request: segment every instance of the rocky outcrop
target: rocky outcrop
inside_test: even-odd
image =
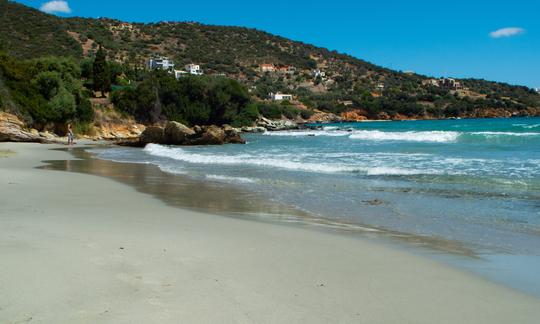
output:
[[[188,142],[189,138],[196,134],[194,130],[180,123],[173,121],[169,121],[166,125],[164,131],[165,142],[181,144]]]
[[[17,116],[4,112],[0,112],[0,142],[26,142],[49,143],[55,142],[55,141],[53,136],[46,136],[49,134],[41,133],[35,130],[26,130],[25,125]]]
[[[245,126],[241,128],[241,132],[248,133],[264,133],[266,130],[266,128],[259,126]]]
[[[168,122],[165,127],[157,126],[148,126],[137,141],[131,141],[119,142],[118,144],[122,145],[142,147],[150,143],[172,145],[211,145],[234,144],[243,144],[246,142],[241,137],[238,131],[229,125],[225,125],[221,127],[215,125],[207,126],[197,126],[190,128],[178,122]]]
[[[258,127],[262,127],[267,130],[270,131],[275,131],[286,130],[297,129],[299,128],[298,124],[292,121],[288,120],[271,120],[264,117],[260,117],[257,121],[257,123],[256,123]]]
[[[93,127],[94,132],[90,135],[84,135],[82,136],[89,139],[98,140],[110,140],[131,139],[138,138],[145,129],[144,125],[132,123],[128,124],[118,124],[108,123],[108,124]]]
[[[341,118],[345,121],[349,122],[364,121],[368,119],[366,116],[367,116],[367,112],[364,111],[360,109],[355,109],[357,110],[352,110],[344,112],[341,113]]]
[[[240,136],[240,132],[236,129],[229,125],[223,125],[223,131],[225,132],[226,140],[228,143],[235,144],[245,144],[245,140]]]
[[[321,111],[314,113],[308,120],[308,122],[313,123],[320,123],[335,122],[339,122],[343,121],[343,118],[332,113],[320,112]]]
[[[225,143],[226,134],[224,130],[217,126],[213,125],[207,127],[201,128],[201,133],[196,133],[197,137],[191,140],[190,144],[195,145],[221,145]]]
[[[166,144],[164,132],[164,128],[159,126],[149,126],[142,132],[138,140],[141,144],[143,146],[150,143],[162,144]]]
[[[381,112],[377,115],[377,119],[382,120],[391,120],[391,116],[387,113],[385,112]]]

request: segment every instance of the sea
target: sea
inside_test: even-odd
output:
[[[497,119],[473,119],[366,122],[311,125],[309,129],[246,134],[247,145],[200,146],[184,147],[150,144],[142,149],[117,147],[90,150],[97,158],[120,162],[153,164],[168,174],[180,174],[193,180],[238,188],[272,202],[302,211],[301,221],[345,230],[351,236],[356,231],[403,241],[403,245],[421,246],[423,252],[450,264],[492,280],[540,297],[540,118],[501,118]]]

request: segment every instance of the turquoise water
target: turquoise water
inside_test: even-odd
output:
[[[242,187],[275,201],[295,207],[323,219],[453,242],[466,247],[487,260],[505,260],[504,255],[528,258],[534,266],[526,271],[540,271],[540,139],[540,118],[514,118],[506,119],[375,122],[320,125],[317,129],[245,135],[249,144],[199,147],[170,147],[151,144],[144,149],[115,148],[98,152],[102,158],[127,162],[154,163],[166,172],[181,173],[208,181],[223,182]],[[540,294],[540,277],[531,275],[524,285],[529,292]],[[513,264],[509,260],[503,281],[513,281],[511,273],[524,279],[522,267],[512,270]],[[497,268],[505,268],[497,261]]]

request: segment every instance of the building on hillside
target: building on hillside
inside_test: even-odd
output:
[[[460,90],[464,89],[460,81],[457,80],[452,78],[442,78],[438,79],[432,79],[424,80],[421,84],[426,85],[434,86],[450,90]]]
[[[432,86],[439,87],[439,80],[435,79],[427,79],[429,80],[423,80],[422,83],[424,86]]]
[[[259,66],[259,70],[262,72],[274,72],[276,68],[275,67],[273,64],[260,64]]]
[[[536,92],[540,94],[540,87],[539,87],[535,89]]]
[[[203,74],[203,70],[200,67],[200,65],[194,64],[189,64],[185,66],[185,71],[190,74],[193,75],[201,75]]]
[[[458,90],[462,89],[462,86],[460,82],[452,78],[441,78],[439,81],[439,83],[440,87],[452,90]]]
[[[376,90],[381,91],[381,92],[385,90],[385,85],[382,83],[378,83],[376,86]]]
[[[150,70],[158,69],[167,70],[173,70],[175,65],[173,61],[166,57],[156,57],[148,60],[147,65]]]
[[[293,95],[289,94],[284,94],[277,92],[279,93],[270,93],[270,99],[274,101],[289,101],[293,100]]]

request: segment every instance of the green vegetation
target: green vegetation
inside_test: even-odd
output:
[[[112,101],[117,108],[133,116],[140,122],[153,123],[163,120],[173,120],[191,125],[228,124],[235,126],[249,125],[257,118],[259,114],[255,105],[251,103],[250,97],[245,87],[235,80],[221,77],[187,77],[176,80],[173,76],[162,71],[154,71],[144,80],[138,84],[136,88],[127,88],[115,91],[112,95]]]
[[[280,104],[277,103],[261,102],[257,103],[257,108],[260,114],[265,117],[271,119],[279,119],[283,117],[293,119],[299,116],[307,120],[313,114],[313,110],[301,110],[292,105],[288,101],[284,101]]]
[[[19,60],[0,52],[0,76],[18,110],[13,112],[24,117],[28,124],[38,128],[50,123],[59,124],[69,121],[89,121],[93,119],[93,111],[90,103],[84,94],[83,88],[80,79],[80,68],[75,60],[68,58],[49,57],[27,60]]]
[[[55,16],[46,14],[37,10],[31,9],[21,4],[5,0],[0,0],[0,50],[6,51],[11,55],[21,58],[34,58],[44,56],[64,56],[81,57],[82,50],[78,42],[67,33],[67,27],[63,20]]]
[[[106,59],[106,55],[103,49],[100,45],[95,57],[92,68],[93,91],[101,91],[103,98],[106,92],[110,92],[111,88],[111,75],[109,67]]]

